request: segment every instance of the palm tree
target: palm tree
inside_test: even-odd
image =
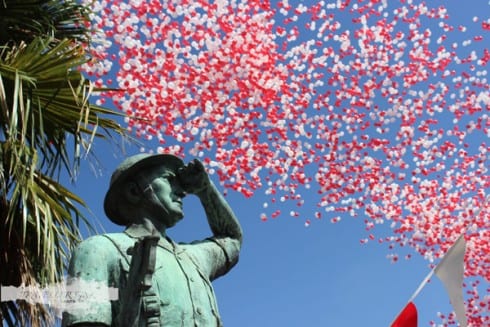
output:
[[[84,79],[78,68],[89,59],[85,50],[89,44],[89,10],[75,1],[27,0],[1,0],[0,6],[0,245],[1,286],[38,285],[42,287],[61,282],[71,248],[80,240],[79,224],[84,222],[90,228],[90,223],[80,210],[84,205],[83,200],[59,183],[59,175],[65,171],[75,176],[84,148],[87,153],[94,138],[108,138],[115,133],[124,134],[123,129],[111,118],[116,112],[88,103],[88,97],[95,91],[90,82]],[[53,324],[52,312],[42,304],[35,304],[24,301],[1,302],[0,318],[9,326],[23,325],[44,326]]]

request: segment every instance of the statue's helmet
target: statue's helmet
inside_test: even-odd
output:
[[[125,226],[131,223],[126,216],[120,212],[120,201],[125,201],[120,192],[125,183],[141,171],[157,166],[163,166],[175,172],[180,168],[185,166],[184,162],[179,157],[169,154],[147,154],[141,153],[127,158],[116,168],[111,177],[109,188],[105,196],[104,203],[104,210],[108,218],[116,224]]]

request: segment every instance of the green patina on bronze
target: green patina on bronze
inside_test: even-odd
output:
[[[127,226],[124,232],[93,236],[82,242],[73,254],[68,272],[71,284],[76,285],[77,281],[105,283],[109,287],[118,288],[118,300],[84,299],[82,303],[72,303],[63,314],[63,326],[206,326],[222,326],[211,282],[229,271],[237,262],[242,240],[241,228],[231,208],[210,180],[201,162],[196,159],[185,166],[181,159],[172,155],[155,155],[139,154],[125,160],[113,174],[104,203],[105,213],[116,224]],[[194,194],[199,198],[204,208],[213,236],[201,241],[185,244],[174,243],[166,234],[166,229],[172,227],[183,218],[182,199],[187,194]]]

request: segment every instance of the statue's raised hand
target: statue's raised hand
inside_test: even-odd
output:
[[[210,180],[208,175],[201,161],[194,159],[185,166],[179,169],[177,174],[181,185],[184,191],[188,194],[197,194],[203,191],[208,188],[210,184]]]

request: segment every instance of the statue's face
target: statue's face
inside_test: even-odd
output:
[[[171,170],[164,167],[158,167],[149,172],[149,178],[150,184],[153,190],[153,195],[146,195],[151,197],[149,200],[155,204],[153,211],[153,218],[167,227],[172,227],[183,218],[183,200],[185,193],[182,188],[175,173]]]

